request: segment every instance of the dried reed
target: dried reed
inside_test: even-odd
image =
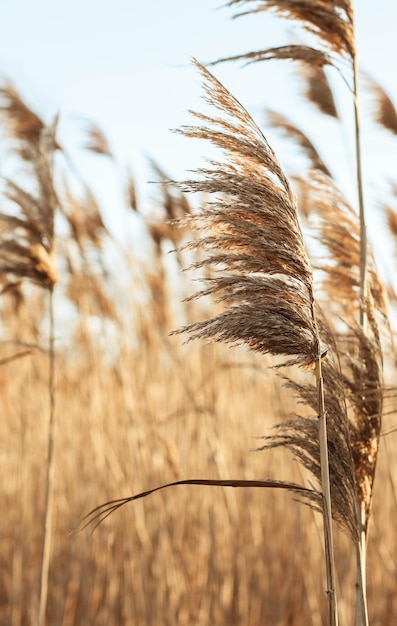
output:
[[[16,279],[30,279],[49,292],[48,314],[49,318],[49,361],[48,384],[49,405],[47,451],[47,465],[44,500],[45,501],[40,566],[39,589],[39,605],[37,613],[37,625],[44,626],[48,589],[48,577],[50,558],[53,515],[54,465],[55,394],[55,330],[53,292],[58,276],[54,258],[54,222],[58,201],[53,182],[53,167],[54,153],[59,147],[56,138],[56,119],[53,126],[47,127],[23,100],[13,85],[9,84],[0,89],[0,109],[15,152],[24,162],[33,179],[33,187],[36,187],[37,195],[32,195],[10,180],[6,180],[6,197],[18,211],[17,217],[3,212],[0,216],[3,227],[0,243],[0,269],[13,284]]]
[[[338,68],[338,63],[347,61],[351,69],[352,79],[351,87],[342,70],[342,76],[352,92],[355,124],[354,134],[355,139],[357,193],[360,219],[359,234],[360,259],[359,266],[359,322],[366,334],[367,326],[367,249],[367,234],[364,203],[361,148],[357,53],[356,48],[353,4],[351,0],[339,0],[335,2],[319,2],[311,0],[262,0],[253,6],[252,0],[230,0],[228,6],[247,6],[247,10],[240,12],[237,16],[271,10],[280,16],[292,20],[308,32],[316,37],[316,47],[309,47],[310,52],[305,53],[301,45],[289,46],[284,58],[301,61],[320,69],[328,64]],[[264,51],[231,57],[222,60],[252,59],[256,61],[283,57]],[[362,602],[357,610],[356,625],[369,623],[365,601],[365,591],[361,589]],[[365,555],[365,520],[362,519],[362,540],[359,553]],[[359,575],[358,590],[366,576],[362,566]],[[359,554],[357,560],[362,559]]]

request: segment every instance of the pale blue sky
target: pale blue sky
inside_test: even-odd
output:
[[[63,136],[80,142],[76,127],[78,116],[89,117],[104,129],[122,163],[130,162],[140,177],[146,154],[152,155],[172,175],[180,177],[184,169],[194,167],[207,147],[172,134],[169,129],[188,121],[187,109],[201,107],[199,79],[189,60],[194,56],[204,62],[225,55],[287,43],[287,29],[292,24],[275,19],[268,13],[232,20],[230,8],[220,8],[223,0],[114,0],[110,1],[92,0],[0,0],[0,76],[11,78],[31,105],[48,119],[60,110]],[[214,71],[231,91],[252,111],[259,122],[263,121],[263,107],[273,107],[290,116],[331,149],[340,163],[350,148],[339,142],[340,134],[335,135],[335,126],[326,123],[301,104],[298,87],[289,64],[274,62],[241,69],[233,63],[217,67]],[[395,30],[397,23],[397,2],[393,0],[356,0],[359,53],[362,67],[371,72],[397,101],[396,69],[397,45]],[[370,133],[369,158],[378,158],[376,141]]]

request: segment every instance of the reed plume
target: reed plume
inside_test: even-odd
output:
[[[397,136],[397,112],[394,104],[388,93],[386,91],[374,78],[367,73],[362,73],[366,82],[375,99],[374,113],[377,123],[393,134]]]
[[[321,68],[328,65],[334,65],[333,59],[328,52],[316,49],[306,45],[298,44],[293,44],[269,48],[257,51],[250,51],[246,53],[221,58],[208,65],[215,65],[219,63],[230,61],[244,61],[246,65],[263,61],[278,60],[291,60],[309,64],[316,67]]]
[[[368,257],[368,292],[365,311],[369,321],[369,327],[365,334],[357,322],[359,307],[358,301],[360,278],[360,232],[358,216],[338,188],[335,182],[318,171],[312,171],[306,182],[306,210],[316,226],[317,254],[322,261],[316,266],[320,276],[318,287],[319,298],[328,314],[328,320],[334,320],[332,328],[336,343],[338,359],[343,377],[341,381],[349,408],[349,420],[350,436],[356,476],[357,492],[360,504],[364,501],[362,485],[364,481],[363,474],[367,474],[366,480],[372,487],[376,465],[376,459],[381,427],[383,382],[382,377],[383,363],[381,335],[391,338],[392,333],[388,309],[387,294],[380,279],[372,253]],[[370,508],[367,502],[366,527]],[[370,457],[372,466],[367,463]]]
[[[334,569],[326,415],[322,363],[324,357],[328,363],[329,342],[324,342],[323,338],[332,338],[314,302],[312,269],[304,244],[297,213],[297,206],[288,181],[273,151],[262,133],[245,109],[203,66],[196,63],[204,79],[206,100],[222,114],[216,118],[193,112],[201,125],[183,127],[180,131],[186,136],[208,140],[223,151],[225,162],[211,160],[208,167],[197,169],[198,178],[188,180],[181,184],[182,190],[212,194],[215,198],[198,212],[186,217],[184,221],[199,236],[184,248],[204,251],[203,257],[189,267],[196,270],[212,267],[213,275],[202,279],[206,286],[191,298],[211,295],[225,309],[209,319],[187,325],[175,332],[188,334],[190,339],[221,341],[235,345],[244,344],[257,352],[286,358],[281,364],[316,368],[316,385],[311,396],[306,394],[305,401],[317,411],[318,420],[309,420],[310,427],[295,430],[299,440],[292,444],[292,428],[289,432],[290,446],[308,469],[318,478],[322,486],[323,509],[329,596],[329,618],[331,624],[338,624]],[[347,472],[341,472],[346,478],[341,482],[334,474],[334,483],[345,487],[346,494],[334,500],[341,518],[357,535],[357,518],[355,514],[354,483],[345,412],[342,399],[337,406],[338,423],[334,419],[335,457],[346,459]],[[339,381],[335,367],[329,385]],[[339,439],[345,443],[343,449],[338,445]],[[328,378],[329,366],[323,365]]]
[[[88,186],[84,184],[83,193],[79,196],[72,192],[70,185],[65,181],[60,208],[69,226],[71,234],[70,240],[76,243],[80,251],[80,254],[85,255],[88,246],[101,251],[105,239],[111,236],[103,220],[99,205],[94,195]]]
[[[26,103],[22,98],[15,86],[10,82],[6,82],[0,89],[0,110],[6,122],[6,130],[10,138],[19,144],[19,151],[22,157],[25,153],[24,149],[28,146],[38,146],[42,140],[42,136],[45,129],[45,124],[41,119]]]
[[[351,0],[320,1],[316,0],[261,0],[255,3],[251,0],[230,0],[228,6],[248,7],[245,11],[238,12],[237,16],[271,10],[279,16],[292,20],[315,37],[315,46],[309,48],[307,59],[303,58],[301,45],[289,47],[289,55],[285,57],[294,60],[304,61],[309,65],[322,68],[326,65],[332,65],[339,70],[352,95],[355,125],[354,130],[356,162],[357,195],[359,211],[359,323],[365,335],[367,333],[368,317],[367,299],[368,277],[367,235],[363,187],[358,77],[358,71],[353,4]],[[278,57],[268,55],[266,50],[247,55],[237,55],[224,60],[252,59],[259,60]],[[365,606],[361,603],[361,617],[357,617],[356,624],[369,624]],[[361,555],[365,554],[365,531],[359,550]],[[344,68],[346,61],[351,73],[346,79]],[[363,518],[361,527],[367,528]],[[364,574],[361,570],[361,581],[364,580]],[[362,585],[359,581],[357,589]],[[362,556],[358,556],[358,562]]]
[[[132,209],[134,212],[138,212],[138,204],[136,187],[134,178],[131,171],[129,169],[126,176],[125,191],[125,195],[128,207]]]
[[[150,164],[161,192],[158,215],[153,210],[153,217],[148,218],[148,224],[149,232],[157,248],[161,245],[162,241],[167,240],[171,242],[176,247],[181,244],[184,234],[183,228],[181,228],[180,221],[184,216],[190,214],[192,210],[185,194],[180,191],[176,186],[170,184],[171,179],[155,160],[150,159]],[[178,264],[182,265],[178,254],[177,255]]]
[[[305,85],[304,95],[307,100],[312,103],[318,108],[320,112],[335,119],[339,119],[339,116],[334,97],[329,81],[324,68],[314,64],[303,63],[299,73],[303,78]]]
[[[388,308],[387,296],[370,250],[368,256],[368,286],[365,304],[365,315],[368,322],[365,330],[358,322],[360,306],[359,300],[360,288],[360,226],[357,214],[346,200],[334,182],[319,171],[312,173],[309,178],[307,197],[307,212],[312,214],[317,225],[317,242],[322,259],[318,268],[322,274],[321,291],[326,300],[327,310],[335,321],[333,331],[338,348],[338,354],[347,409],[350,447],[354,466],[355,486],[362,538],[357,550],[361,553],[362,583],[365,587],[365,546],[373,498],[373,488],[378,456],[382,419],[384,386],[383,379],[383,355],[382,336],[392,342],[393,337]],[[361,618],[365,621],[365,607]]]
[[[268,50],[227,57],[216,62],[231,60],[267,60],[273,58],[284,58],[303,62],[310,67],[323,69],[325,65],[332,65],[340,71],[353,96],[355,123],[356,167],[357,191],[360,220],[360,307],[359,315],[360,323],[365,328],[365,304],[367,284],[367,237],[362,176],[360,125],[357,54],[355,41],[354,12],[351,0],[340,0],[325,2],[314,0],[262,0],[254,4],[253,0],[230,0],[227,6],[247,6],[247,10],[239,12],[235,17],[270,10],[280,16],[294,21],[316,38],[316,46],[304,46],[300,44],[283,47],[287,52],[284,56],[269,54]],[[345,78],[342,69],[346,60],[350,67],[352,77]]]
[[[27,173],[33,178],[36,193],[28,192],[8,177],[4,181],[5,188],[3,194],[10,211],[0,213],[1,230],[0,251],[0,269],[12,281],[16,278],[27,278],[50,290],[54,287],[57,277],[54,248],[54,217],[58,201],[53,182],[52,170],[54,154],[58,147],[55,136],[56,124],[52,127],[46,127],[41,119],[25,103],[13,85],[9,83],[0,89],[0,111],[6,131],[9,136],[14,153],[23,160]]]
[[[312,268],[305,248],[298,218],[296,202],[289,183],[272,149],[261,131],[244,108],[206,68],[196,62],[204,80],[205,98],[219,113],[216,117],[192,112],[201,125],[182,127],[179,132],[188,137],[206,139],[222,150],[225,159],[221,162],[212,159],[207,166],[197,170],[197,177],[178,184],[182,192],[200,192],[213,198],[199,211],[187,214],[181,221],[181,226],[190,228],[198,237],[181,248],[200,252],[201,257],[189,267],[203,273],[204,288],[187,300],[211,295],[223,310],[209,319],[187,325],[172,334],[187,333],[189,337],[228,343],[233,345],[244,344],[260,354],[270,354],[279,357],[279,365],[298,365],[306,369],[314,368],[316,376],[316,403],[317,419],[311,420],[317,431],[311,441],[306,437],[305,457],[313,459],[307,466],[321,482],[322,491],[298,489],[294,484],[277,484],[273,481],[254,481],[224,481],[192,480],[187,483],[239,486],[283,487],[297,493],[311,505],[323,511],[329,615],[331,625],[338,624],[332,532],[332,518],[322,360],[327,359],[328,345],[323,339],[325,325],[314,301]],[[152,491],[101,505],[87,516],[88,522],[99,522],[128,501],[147,495]],[[346,508],[340,510],[341,519],[350,518],[353,533],[354,519],[345,498],[340,498]]]
[[[107,138],[102,130],[98,125],[91,122],[88,126],[86,130],[86,138],[83,146],[85,149],[100,155],[106,156],[112,159],[114,158],[109,142]]]
[[[194,296],[216,295],[218,301],[230,306],[215,318],[193,324],[176,332],[188,332],[192,338],[213,339],[237,344],[245,342],[255,351],[290,357],[287,364],[313,365],[318,357],[319,343],[313,313],[312,276],[311,267],[303,242],[292,191],[275,155],[260,130],[236,99],[202,66],[197,64],[204,78],[207,100],[224,114],[224,118],[213,118],[197,113],[193,114],[206,126],[183,127],[180,132],[187,136],[209,140],[223,150],[230,158],[230,163],[211,162],[211,169],[199,168],[200,179],[187,181],[181,184],[181,190],[216,194],[216,199],[200,212],[187,217],[182,221],[201,236],[184,247],[190,249],[200,249],[207,252],[203,259],[194,264],[195,269],[211,266],[222,270],[207,281],[207,287]]]
[[[352,2],[348,0],[320,1],[314,0],[259,0],[230,0],[227,6],[248,6],[247,10],[237,13],[235,17],[270,10],[280,16],[300,23],[305,30],[319,37],[324,44],[333,52],[351,57],[355,54]]]
[[[331,178],[331,173],[312,142],[301,130],[286,117],[274,111],[268,110],[266,112],[266,117],[271,126],[280,129],[288,137],[295,141],[303,151],[310,161],[312,167],[322,172]]]
[[[330,330],[324,319],[319,318],[323,336],[327,338],[328,351],[322,367],[324,383],[325,404],[327,412],[327,435],[330,476],[330,485],[333,517],[340,527],[345,530],[354,542],[358,542],[359,530],[359,521],[357,513],[356,488],[346,402],[344,387],[344,378],[340,368],[337,348],[334,335]],[[318,406],[318,393],[317,386],[309,382],[304,383],[285,378],[284,388],[290,390],[299,403],[311,409],[311,416],[307,417],[297,413],[274,427],[269,434],[263,437],[264,443],[257,450],[265,450],[281,447],[289,449],[302,466],[321,483],[321,460],[319,444],[318,425],[316,417]]]

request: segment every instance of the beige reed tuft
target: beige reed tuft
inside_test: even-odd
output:
[[[8,84],[0,89],[0,113],[12,142],[14,153],[23,160],[27,174],[34,180],[35,194],[27,191],[11,180],[5,179],[5,197],[11,210],[0,213],[0,269],[12,282],[17,278],[27,278],[51,290],[57,281],[57,271],[54,250],[54,217],[58,202],[57,195],[54,188],[52,172],[54,153],[59,148],[55,137],[56,125],[47,128],[42,121],[24,102],[13,85]]]
[[[183,222],[199,235],[197,239],[186,245],[185,248],[204,251],[204,257],[192,266],[196,269],[210,267],[215,271],[206,281],[206,287],[194,296],[213,295],[226,309],[211,319],[189,325],[175,332],[188,332],[191,338],[213,339],[234,344],[244,343],[258,352],[291,357],[287,363],[309,366],[315,363],[319,350],[319,341],[313,313],[312,271],[303,242],[294,198],[288,182],[273,151],[260,130],[240,103],[201,65],[196,63],[205,80],[206,99],[224,115],[214,118],[194,112],[195,117],[206,126],[186,126],[180,131],[187,136],[209,140],[223,150],[229,158],[223,163],[211,162],[211,167],[198,169],[199,179],[187,181],[181,185],[182,190],[214,194],[215,198],[201,212],[187,216]]]
[[[303,63],[299,73],[303,79],[305,84],[304,95],[307,100],[312,103],[324,114],[336,119],[339,119],[339,115],[337,109],[333,93],[324,68],[314,64]]]
[[[326,175],[331,177],[331,173],[315,147],[309,138],[286,117],[274,111],[268,110],[266,112],[266,117],[271,126],[280,129],[288,137],[293,140],[298,144],[310,161],[311,165],[313,168],[322,172]]]
[[[97,125],[91,122],[88,126],[86,130],[86,137],[84,145],[85,149],[100,155],[106,156],[113,159],[113,154],[108,140],[101,128]]]
[[[307,183],[306,208],[309,215],[313,215],[317,228],[317,245],[320,250],[321,260],[318,267],[322,277],[319,286],[329,318],[334,320],[333,332],[337,346],[338,359],[342,373],[341,384],[344,390],[348,407],[350,439],[356,478],[356,490],[360,506],[365,506],[365,528],[367,528],[371,508],[373,483],[375,474],[382,420],[383,378],[383,364],[381,336],[390,337],[392,333],[389,317],[387,296],[375,264],[372,254],[368,254],[368,293],[365,307],[368,326],[366,334],[358,324],[360,273],[360,228],[357,214],[346,200],[334,181],[318,172],[311,172]]]

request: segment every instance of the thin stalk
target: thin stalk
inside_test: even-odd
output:
[[[360,116],[358,92],[358,79],[357,56],[355,55],[353,59],[353,70],[354,90],[353,94],[355,125],[355,140],[356,162],[356,171],[357,187],[359,210],[360,232],[360,320],[360,324],[364,331],[366,331],[366,323],[365,306],[367,290],[367,233],[365,215],[363,188],[362,163],[361,155]]]
[[[367,536],[365,530],[365,505],[362,504],[361,509],[360,520],[361,526],[359,539],[357,543],[356,552],[357,589],[356,596],[355,626],[369,626],[366,593],[366,546]]]
[[[37,622],[38,626],[44,626],[46,617],[46,613],[48,589],[48,578],[51,548],[54,490],[54,436],[55,422],[54,418],[55,410],[55,330],[54,307],[54,301],[53,288],[49,293],[49,317],[50,321],[49,336],[49,381],[48,385],[49,397],[49,420],[48,427],[46,484],[45,490],[43,526],[44,530],[41,557],[39,599],[39,606]]]
[[[367,330],[367,317],[365,312],[367,293],[367,233],[363,189],[363,183],[361,149],[358,73],[357,54],[353,55],[353,94],[355,125],[356,174],[359,211],[360,231],[360,284],[359,323],[366,335]],[[356,585],[356,605],[355,626],[368,626],[368,616],[366,596],[366,548],[367,542],[365,526],[365,511],[360,506],[360,514],[359,518],[361,526],[360,531],[360,537],[356,547],[357,578]]]
[[[321,356],[320,351],[316,362],[315,369],[318,403],[319,437],[322,493],[324,537],[326,567],[327,587],[329,626],[338,626],[338,616],[334,551],[332,523],[332,514],[328,452],[326,414],[324,396],[324,386],[322,373]]]

